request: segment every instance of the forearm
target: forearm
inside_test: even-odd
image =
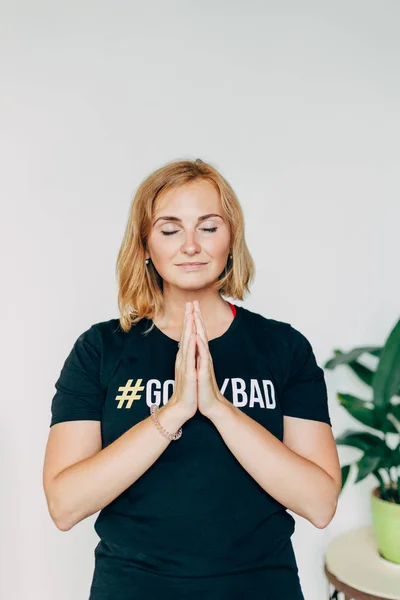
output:
[[[159,432],[150,416],[138,423],[109,445],[96,454],[65,469],[54,479],[51,490],[51,515],[59,530],[67,531],[80,521],[102,509],[130,486],[153,464],[169,445],[171,441]],[[174,433],[184,424],[185,419],[179,406],[167,403],[156,412],[160,423],[168,432]]]
[[[337,493],[334,481],[322,468],[291,450],[268,430],[229,402],[226,400],[219,403],[214,413],[209,417],[218,430],[226,444],[239,462],[264,490],[283,505],[297,514],[305,518],[319,528],[325,528],[335,513],[337,502]]]

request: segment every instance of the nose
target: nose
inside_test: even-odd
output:
[[[185,240],[181,247],[181,252],[183,253],[192,254],[197,253],[202,250],[200,246],[197,242],[195,237],[195,233],[190,233],[189,231],[186,235]]]

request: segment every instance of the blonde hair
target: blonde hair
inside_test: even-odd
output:
[[[249,284],[255,276],[255,265],[245,241],[244,218],[238,198],[227,180],[210,164],[197,159],[195,160],[182,160],[170,162],[159,168],[146,177],[139,186],[132,201],[128,220],[122,243],[117,257],[116,272],[118,283],[118,304],[120,315],[120,326],[126,332],[136,323],[143,318],[154,319],[164,312],[163,281],[151,261],[146,266],[145,257],[148,236],[151,230],[154,203],[158,197],[169,190],[189,183],[197,179],[209,180],[219,192],[222,206],[226,214],[231,232],[231,249],[232,259],[229,258],[225,269],[216,283],[217,290],[222,294],[241,301],[249,290]],[[154,327],[153,323],[146,333]]]

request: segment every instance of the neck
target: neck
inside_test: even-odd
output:
[[[232,312],[228,302],[223,299],[218,292],[213,294],[205,294],[200,291],[180,290],[179,296],[168,293],[164,288],[164,312],[158,320],[161,326],[168,328],[181,327],[185,314],[186,302],[198,301],[203,319],[205,324],[211,326],[231,318]]]

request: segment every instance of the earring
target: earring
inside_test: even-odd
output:
[[[150,259],[148,258],[145,260],[146,264],[147,266],[148,264]]]

